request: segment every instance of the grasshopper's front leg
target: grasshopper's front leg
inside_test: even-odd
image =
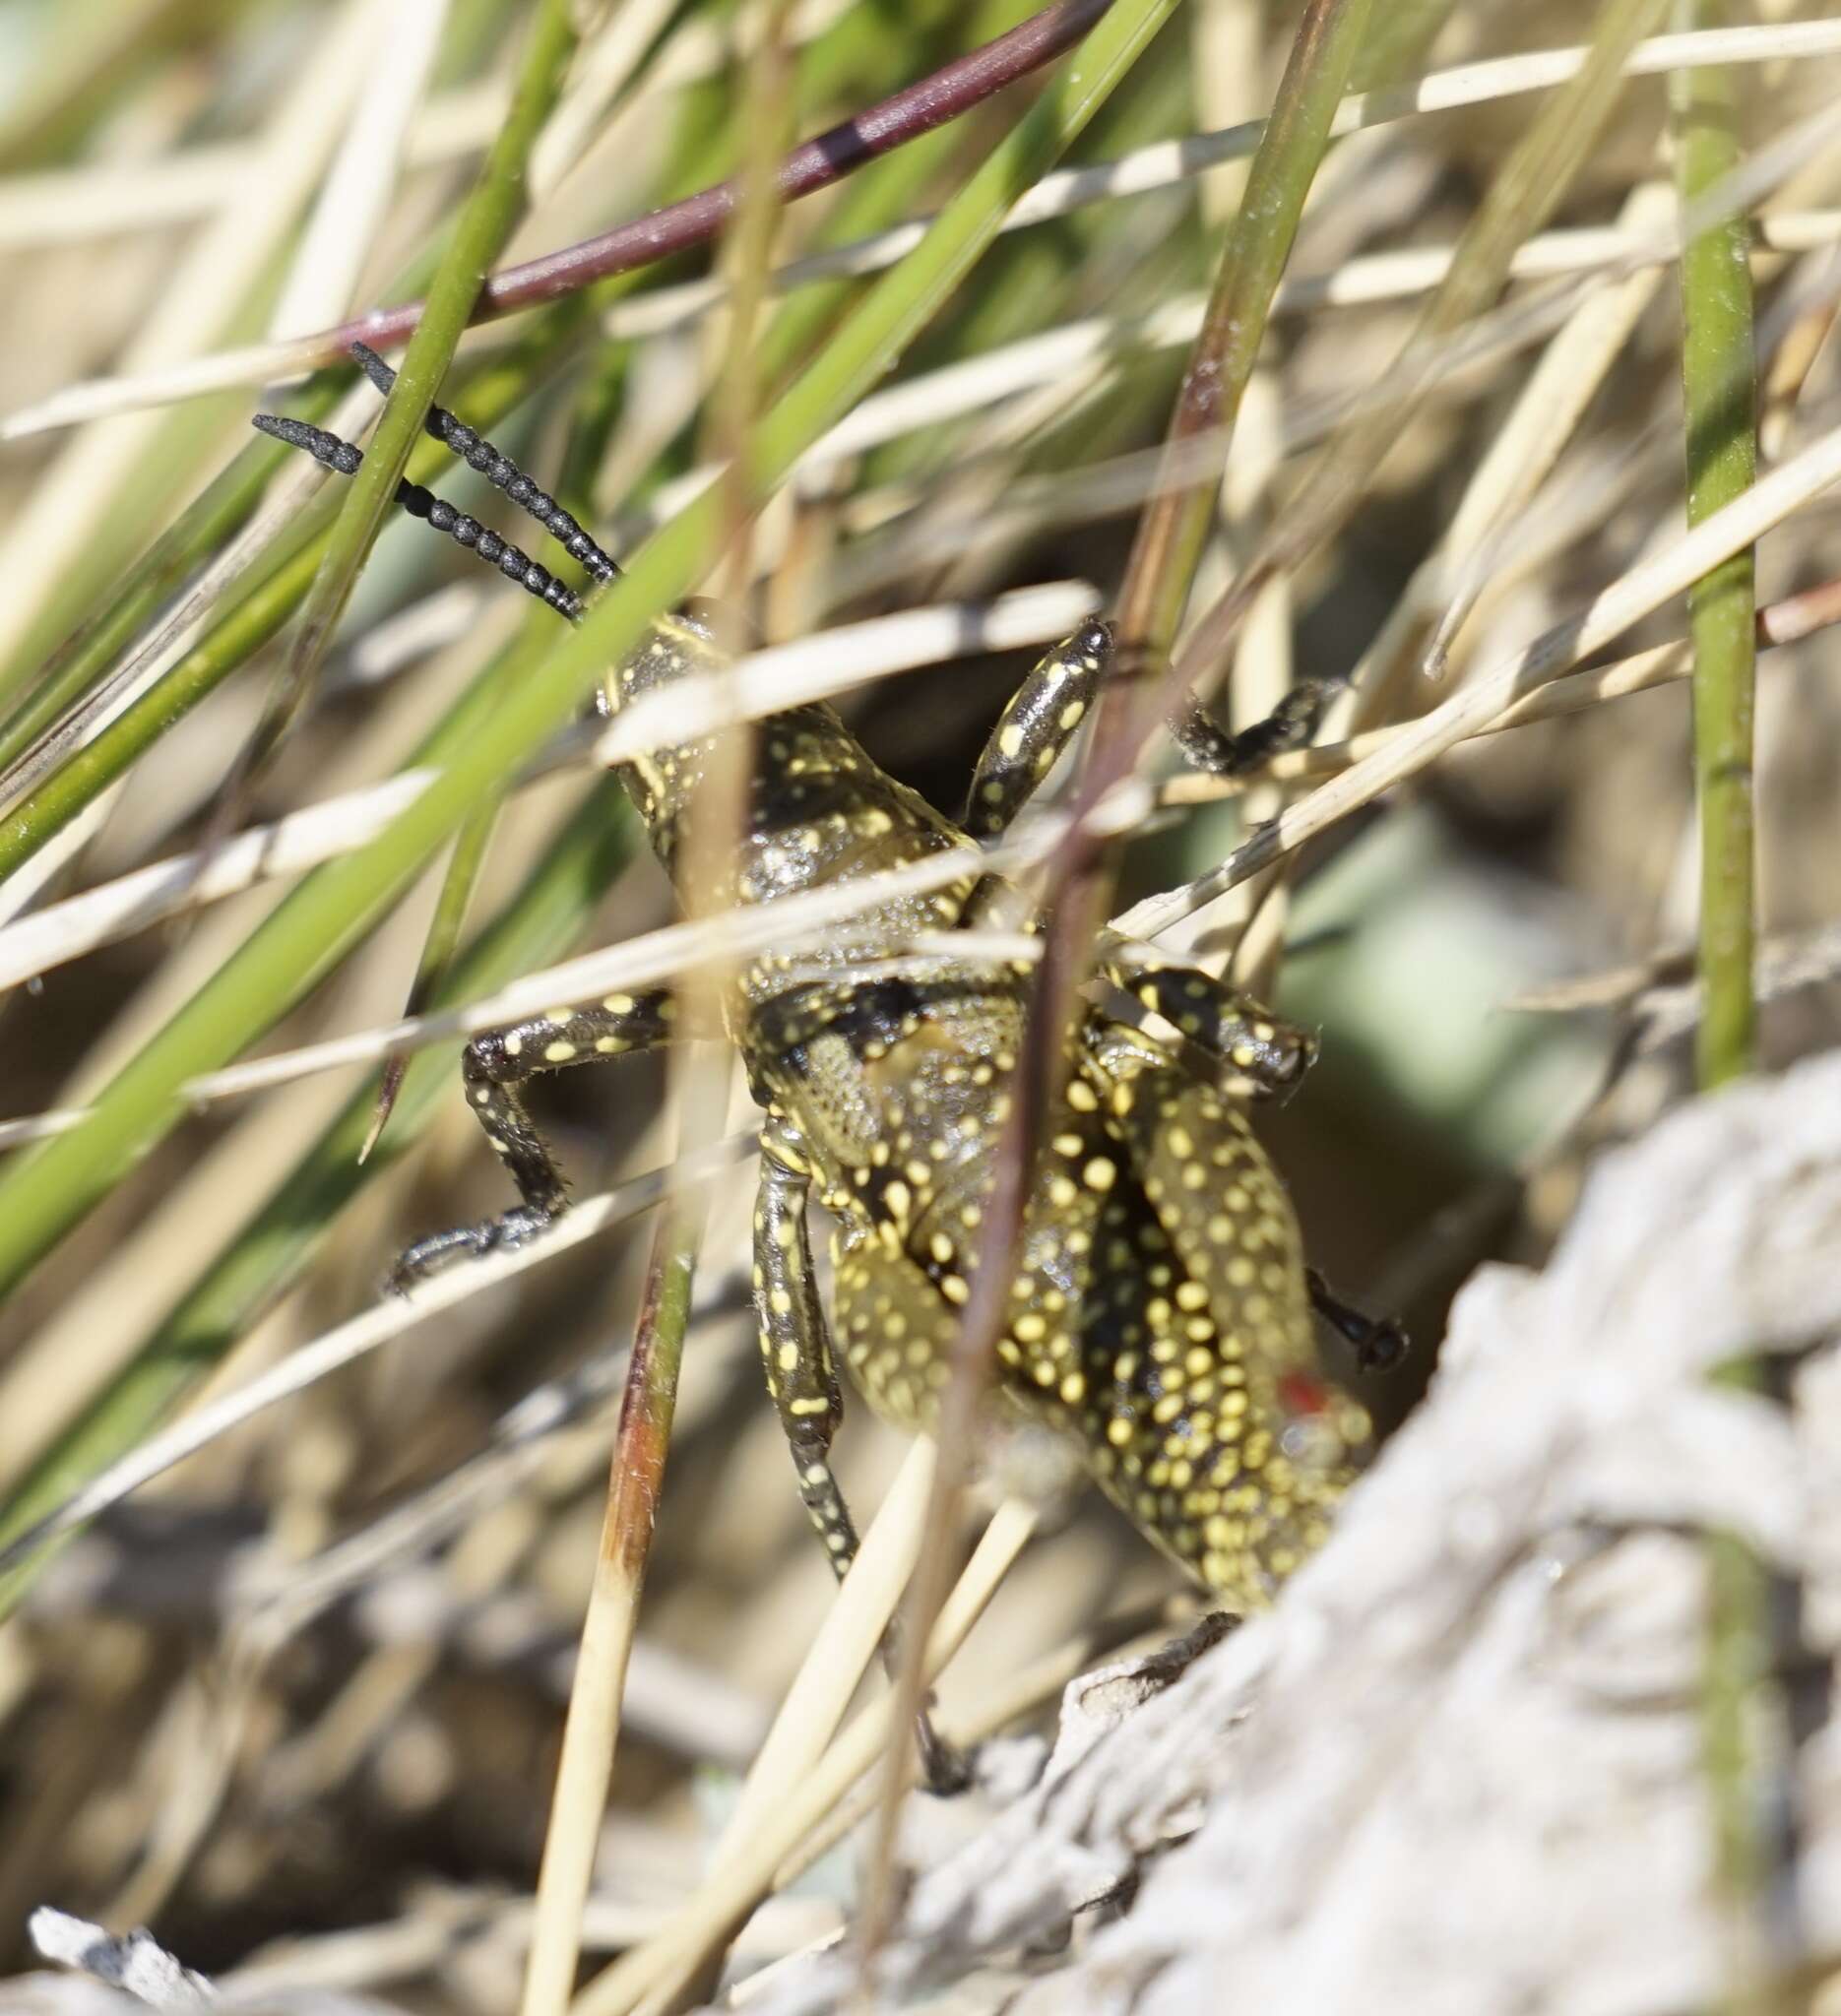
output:
[[[1093,618],[1044,657],[1030,671],[1004,710],[976,765],[961,824],[968,835],[991,841],[1005,831],[1047,776],[1088,713],[1112,662],[1112,634],[1108,624]]]
[[[973,837],[989,842],[1004,833],[1051,769],[1087,716],[1103,684],[1114,667],[1114,637],[1109,624],[1092,618],[1034,665],[1005,709],[979,759],[960,824]],[[1309,739],[1331,690],[1328,682],[1306,679],[1285,695],[1271,715],[1231,736],[1219,728],[1199,704],[1188,700],[1171,717],[1171,730],[1193,764],[1217,774],[1236,777]]]
[[[784,1116],[772,1115],[763,1134],[760,1183],[755,1214],[753,1287],[766,1381],[793,1455],[801,1498],[839,1581],[847,1574],[858,1547],[857,1533],[830,1462],[830,1447],[843,1414],[842,1392],[812,1262],[806,1219],[812,1174],[800,1136]],[[916,1721],[916,1737],[927,1786],[937,1794],[958,1791],[968,1782],[964,1761],[936,1734],[923,1706]],[[884,1639],[884,1663],[895,1675],[893,1633]]]
[[[517,1186],[521,1203],[496,1217],[428,1236],[406,1250],[392,1272],[389,1284],[400,1292],[459,1259],[521,1245],[540,1234],[567,1207],[566,1185],[557,1164],[530,1118],[518,1088],[539,1074],[657,1046],[674,1037],[675,1003],[667,989],[656,989],[637,995],[615,994],[595,1005],[565,1008],[473,1038],[464,1053],[463,1078],[469,1103]]]

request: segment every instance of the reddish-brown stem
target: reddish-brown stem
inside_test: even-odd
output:
[[[644,1576],[662,1487],[674,1406],[683,1328],[689,1309],[689,1254],[695,1247],[671,1213],[656,1230],[618,1422],[602,1545],[603,1556],[635,1592]]]
[[[867,162],[944,125],[1077,44],[1108,10],[1112,0],[1054,0],[1012,30],[790,151],[775,178],[781,202],[793,202],[837,182]],[[487,277],[470,319],[476,324],[552,302],[606,278],[643,267],[712,240],[731,217],[741,194],[740,178],[730,178],[603,233]],[[343,362],[355,340],[385,350],[405,343],[420,319],[422,302],[370,313],[301,341],[302,361]]]
[[[1779,600],[1758,611],[1755,623],[1759,642],[1767,646],[1779,646],[1799,641],[1841,620],[1841,580],[1831,580]]]

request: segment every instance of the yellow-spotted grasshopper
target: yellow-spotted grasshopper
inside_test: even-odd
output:
[[[1399,1334],[1342,1307],[1304,1263],[1291,1206],[1236,1099],[1293,1085],[1316,1044],[1207,974],[1109,946],[1100,974],[1175,1027],[1207,1069],[1099,1007],[1085,1013],[1032,1175],[997,1386],[1002,1399],[1072,1433],[1094,1478],[1148,1538],[1238,1610],[1257,1606],[1317,1542],[1368,1440],[1367,1415],[1319,1374],[1312,1305],[1377,1366],[1399,1355]],[[866,907],[829,944],[748,962],[730,987],[724,1018],[766,1117],[754,1233],[754,1296],[768,1387],[788,1436],[804,1503],[840,1575],[857,1544],[828,1457],[841,1415],[840,1354],[873,1409],[908,1431],[930,1428],[979,1249],[979,1226],[1025,1028],[1027,967],[944,956],[879,978],[861,970],[907,951],[917,934],[977,928],[1018,901],[997,878],[973,873],[942,892]],[[756,904],[904,864],[1003,833],[1075,731],[1108,669],[1112,639],[1096,620],[1047,655],[1023,681],[979,761],[959,827],[875,766],[828,706],[797,707],[760,724],[740,853],[715,904]],[[423,1239],[398,1265],[402,1284],[459,1258],[531,1239],[566,1208],[563,1181],[519,1094],[533,1075],[660,1045],[677,1029],[672,996],[659,989],[583,1003],[475,1038],[464,1057],[465,1092],[522,1200],[498,1218]],[[598,579],[617,570],[573,519],[472,430],[437,407],[427,427],[545,527]],[[692,741],[632,759],[623,776],[668,871],[711,744]],[[694,611],[665,618],[606,681],[609,709],[721,661],[712,626]],[[402,484],[398,499],[571,618],[576,598],[536,562],[418,486]],[[1302,688],[1285,711],[1235,738],[1192,717],[1180,739],[1211,768],[1238,770],[1307,731],[1317,694]],[[360,451],[304,423],[259,415],[257,425],[349,474]],[[835,1308],[827,1322],[808,1242],[807,1206],[814,1194],[834,1219]],[[360,346],[358,359],[381,391],[395,374]]]

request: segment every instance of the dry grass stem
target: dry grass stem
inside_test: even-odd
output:
[[[53,1515],[0,1547],[0,1573],[80,1526],[265,1410],[297,1395],[429,1319],[657,1206],[681,1190],[718,1179],[744,1161],[757,1139],[750,1131],[600,1195],[577,1202],[555,1228],[537,1240],[481,1258],[477,1266],[442,1275],[404,1293],[386,1294],[370,1308],[289,1355],[285,1361],[160,1432],[76,1493]]]
[[[200,356],[172,370],[76,385],[0,419],[0,441],[240,386],[288,382],[318,360],[318,348],[305,338]],[[1116,161],[1052,173],[1019,202],[1002,226],[1012,232],[1097,203],[1161,190],[1252,155],[1264,126],[1254,120],[1220,132],[1152,145]],[[1418,114],[1447,111],[1559,87],[1575,76],[1586,52],[1570,47],[1466,66],[1429,76],[1413,86],[1352,96],[1343,106],[1334,130],[1344,136]],[[1841,56],[1841,24],[1809,21],[1654,38],[1638,47],[1625,74],[1654,77],[1686,66]],[[774,276],[782,287],[885,270],[913,249],[926,226],[916,220],[853,245],[797,261]],[[609,330],[633,336],[657,333],[717,306],[726,293],[721,282],[697,283],[616,310]],[[1440,276],[1426,262],[1436,255],[1391,255],[1414,280],[1391,283],[1410,291],[1429,289]],[[1280,312],[1319,304],[1309,292],[1293,293]]]
[[[890,1700],[860,1710],[798,1789],[744,1841],[734,1845],[730,1862],[708,1882],[690,1906],[672,1916],[664,1930],[590,1982],[572,2005],[572,2016],[622,2016],[691,1976],[730,1935],[731,1928],[774,1884],[777,1872],[804,1837],[880,1758],[896,1732]],[[998,1509],[943,1606],[926,1646],[922,1670],[927,1682],[938,1677],[996,1592],[1035,1529],[1034,1509],[1007,1501]]]

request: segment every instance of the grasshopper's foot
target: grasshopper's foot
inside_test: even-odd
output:
[[[915,1730],[924,1790],[934,1796],[949,1797],[963,1794],[975,1781],[970,1755],[949,1744],[933,1728],[927,1711],[924,1707],[916,1714]]]
[[[1287,691],[1270,715],[1235,734],[1225,733],[1201,705],[1191,697],[1174,713],[1170,725],[1176,740],[1195,767],[1212,774],[1233,778],[1260,768],[1273,757],[1302,746],[1311,739],[1340,682],[1327,679],[1305,679]]]
[[[1387,1372],[1402,1364],[1409,1349],[1409,1338],[1396,1318],[1372,1318],[1337,1297],[1317,1269],[1305,1269],[1305,1279],[1314,1309],[1354,1348],[1358,1367],[1365,1372]]]
[[[442,1231],[421,1239],[405,1250],[392,1269],[385,1284],[390,1292],[400,1294],[459,1262],[529,1244],[555,1223],[559,1213],[535,1205],[521,1205],[490,1219]]]

